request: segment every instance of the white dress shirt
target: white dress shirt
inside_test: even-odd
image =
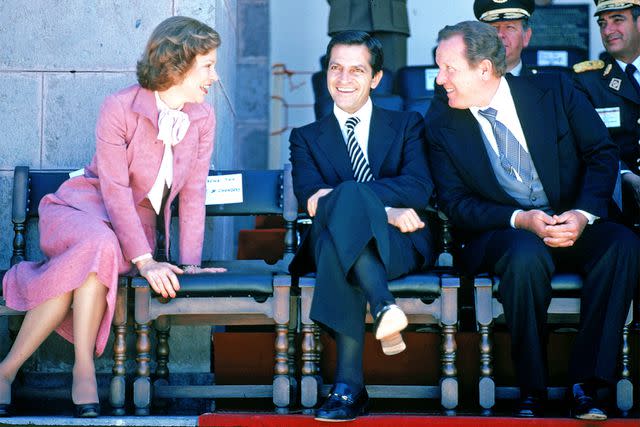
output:
[[[371,98],[368,98],[367,102],[357,111],[353,114],[350,114],[344,111],[334,104],[333,112],[337,119],[346,145],[347,143],[347,136],[346,121],[351,117],[356,117],[360,120],[354,129],[354,134],[367,162],[369,162],[368,153],[368,142],[372,111],[372,103]]]
[[[523,65],[522,61],[521,61],[508,73],[510,73],[514,76],[520,76],[522,71]]]

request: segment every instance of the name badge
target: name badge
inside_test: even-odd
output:
[[[621,123],[620,114],[620,107],[609,107],[607,108],[596,108],[596,112],[597,112],[607,128],[620,127]]]
[[[213,205],[237,203],[243,203],[242,173],[235,174],[208,176],[206,183],[206,194],[205,205]]]

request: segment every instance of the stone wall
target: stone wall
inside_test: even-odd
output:
[[[173,15],[185,15],[194,17],[210,24],[220,33],[223,41],[219,53],[218,69],[221,80],[208,99],[216,108],[218,126],[213,164],[222,167],[235,166],[238,155],[235,142],[237,114],[236,105],[237,0],[140,0],[135,2],[64,0],[53,2],[46,0],[31,0],[28,8],[20,1],[0,2],[0,94],[0,129],[4,130],[0,148],[0,228],[0,268],[8,268],[11,248],[10,206],[13,167],[20,165],[46,169],[83,167],[90,161],[95,150],[94,129],[100,104],[106,95],[135,82],[135,65],[153,28],[164,19]],[[37,254],[37,244],[30,246],[34,258]],[[230,252],[222,253],[216,248],[210,250],[229,257]]]

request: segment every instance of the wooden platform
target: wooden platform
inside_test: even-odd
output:
[[[521,427],[531,426],[542,427],[586,427],[595,426],[618,427],[637,427],[640,423],[640,419],[610,419],[605,422],[592,422],[563,418],[546,418],[524,419],[504,417],[444,416],[431,416],[400,414],[377,414],[359,417],[356,421],[338,424],[356,427],[415,427],[419,426],[440,427]],[[249,427],[322,426],[327,427],[339,423],[329,423],[317,421],[311,416],[299,415],[284,415],[241,413],[217,413],[200,415],[197,426],[233,427]]]

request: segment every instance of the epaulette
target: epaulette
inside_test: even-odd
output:
[[[573,69],[575,73],[580,73],[588,71],[597,70],[604,68],[605,64],[603,60],[587,60],[573,65]]]

